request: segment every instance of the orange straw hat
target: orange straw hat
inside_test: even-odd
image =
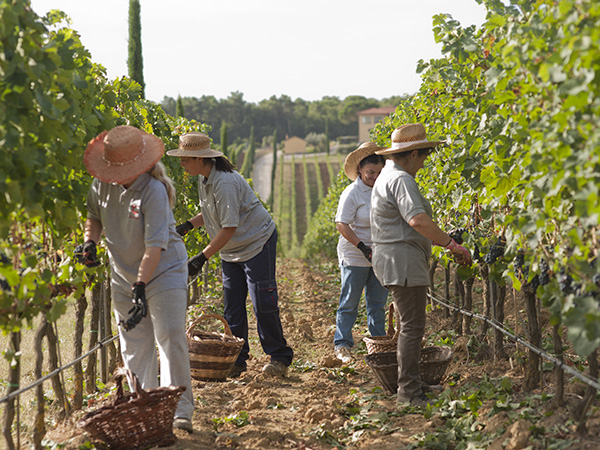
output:
[[[445,143],[445,141],[428,141],[424,126],[420,123],[416,123],[412,124],[407,124],[396,128],[392,134],[392,147],[375,152],[379,155],[386,155],[410,151],[425,148],[430,148]]]
[[[358,166],[361,161],[365,158],[375,153],[379,150],[385,149],[378,146],[372,142],[364,142],[355,150],[348,154],[345,160],[344,167],[344,171],[348,178],[353,181],[357,179],[358,173]]]
[[[198,132],[190,132],[180,136],[179,141],[179,148],[167,151],[168,156],[182,157],[213,158],[223,156],[222,152],[210,148],[210,138],[205,134]]]
[[[84,154],[84,164],[91,175],[100,180],[108,183],[123,184],[133,180],[138,176],[150,170],[161,158],[164,153],[164,146],[160,138],[142,131],[134,127],[123,125],[103,132],[89,142]]]

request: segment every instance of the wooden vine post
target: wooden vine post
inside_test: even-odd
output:
[[[539,348],[541,344],[541,332],[539,327],[536,294],[531,284],[527,283],[523,285],[523,289],[525,300],[525,307],[528,319],[526,324],[528,340],[531,344]],[[541,379],[540,368],[540,357],[534,352],[528,349],[528,355],[525,367],[525,377],[524,386],[526,390],[530,391],[538,387]]]
[[[18,396],[17,400],[13,399],[8,400],[4,409],[3,433],[8,450],[14,450],[20,447],[20,428],[18,414]],[[14,392],[20,388],[20,357],[18,356],[20,351],[21,334],[20,331],[10,333],[9,350],[13,355],[13,360],[9,367],[8,380],[8,385],[7,394]],[[12,428],[15,415],[17,416],[17,441],[16,448],[12,435]],[[17,402],[17,408],[14,407]]]
[[[36,388],[35,396],[36,395],[37,410],[34,423],[33,436],[34,448],[37,450],[42,448],[42,441],[46,433],[45,424],[45,401],[43,383],[40,383]],[[34,372],[36,379],[42,378],[42,372],[44,356],[42,348],[42,342],[46,332],[47,323],[43,322],[37,329],[34,338],[36,360]]]
[[[74,357],[79,358],[83,352],[83,341],[85,314],[88,305],[85,293],[77,298],[76,305],[76,317],[74,343]],[[81,361],[74,364],[74,382],[73,407],[77,410],[83,408],[83,366]]]

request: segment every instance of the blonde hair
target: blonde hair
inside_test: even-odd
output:
[[[168,194],[169,202],[171,209],[173,209],[176,201],[176,192],[174,184],[172,180],[168,176],[166,172],[165,166],[159,161],[153,167],[150,172],[150,175],[160,181],[164,184]]]

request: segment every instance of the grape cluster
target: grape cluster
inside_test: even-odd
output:
[[[484,262],[489,265],[490,265],[496,262],[498,258],[500,258],[504,255],[505,243],[503,239],[499,237],[496,243],[491,246],[488,252],[484,258]]]
[[[514,262],[514,266],[516,271],[520,271],[523,272],[523,267],[525,259],[525,255],[523,251],[519,251],[516,256]]]
[[[539,268],[540,273],[539,274],[539,284],[542,285],[546,285],[549,283],[550,279],[550,269],[545,259],[541,259],[540,261]]]
[[[559,285],[559,288],[562,293],[566,295],[574,293],[580,289],[581,285],[574,282],[573,278],[566,272],[563,267],[559,272],[557,276],[557,280]]]
[[[473,261],[481,261],[482,259],[478,245],[475,244],[472,256]]]
[[[449,235],[454,241],[460,245],[462,245],[464,241],[462,237],[463,233],[467,233],[467,232],[466,228],[459,228],[449,233]]]

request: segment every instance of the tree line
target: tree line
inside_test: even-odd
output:
[[[379,100],[357,95],[349,96],[343,99],[333,96],[326,96],[319,100],[307,101],[300,98],[293,100],[288,95],[272,96],[257,103],[247,102],[240,91],[234,91],[226,99],[218,99],[210,94],[199,97],[180,97],[176,99],[165,96],[160,104],[168,114],[175,116],[179,114],[188,119],[207,124],[213,128],[212,139],[220,145],[219,129],[226,123],[228,140],[232,143],[248,138],[253,127],[256,142],[264,142],[272,137],[275,130],[280,139],[293,136],[304,138],[311,133],[324,134],[331,141],[343,136],[358,136],[356,112],[375,107],[396,106],[409,95],[396,96]]]

